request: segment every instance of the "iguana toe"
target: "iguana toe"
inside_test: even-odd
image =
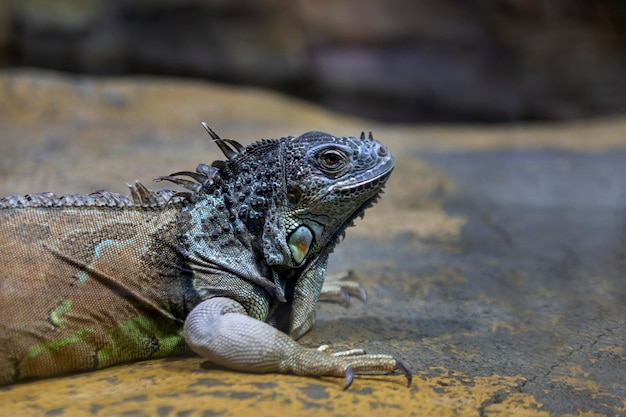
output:
[[[356,275],[351,269],[349,271],[339,274],[327,276],[324,283],[319,297],[319,301],[330,302],[336,302],[345,306],[349,306],[350,304],[351,297],[355,297],[364,302],[367,300],[367,293],[360,283],[355,280]]]

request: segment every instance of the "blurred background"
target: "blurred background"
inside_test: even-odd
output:
[[[626,1],[617,0],[229,0],[5,0],[0,3],[0,67],[37,67],[80,73],[111,75],[134,74],[190,77],[270,88],[347,113],[393,122],[498,122],[570,119],[618,113],[626,111]]]

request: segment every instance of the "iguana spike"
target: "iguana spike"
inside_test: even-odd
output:
[[[222,139],[210,128],[206,122],[202,122],[202,125],[213,140],[228,159],[231,160],[237,156],[239,153],[239,151],[244,147],[235,141],[230,139]]]
[[[221,139],[221,140],[226,142],[234,147],[238,154],[244,147],[244,145],[242,145],[238,142],[234,140],[230,139]]]
[[[50,197],[56,198],[55,194],[49,193],[36,193],[34,194],[26,194],[24,197],[29,201],[28,206],[31,207],[42,207],[40,206],[48,207],[54,204]]]
[[[363,130],[360,135],[360,139],[364,140],[365,138],[365,133]]]
[[[107,192],[103,190],[97,190],[85,196],[78,194],[67,194],[62,196],[61,199],[64,203],[64,205],[77,207],[81,207],[91,203],[86,201],[91,198],[100,199],[102,206],[116,207],[118,203],[112,196],[113,193]]]
[[[110,206],[120,207],[129,206],[133,203],[126,197],[120,194],[111,192],[104,190],[98,190],[94,193],[101,195],[107,201]]]
[[[173,174],[169,176],[162,176],[158,177],[153,180],[157,182],[164,181],[169,181],[185,188],[194,192],[199,192],[203,184],[194,182],[173,176],[177,174]]]
[[[205,129],[212,139],[215,140],[221,139],[208,125],[206,122],[202,122],[202,124]]]
[[[219,139],[215,140],[215,142],[222,151],[226,157],[230,160],[234,159],[240,153],[233,149],[230,145],[230,140],[226,139]]]
[[[187,171],[181,171],[170,174],[170,176],[187,176],[192,178],[196,181],[202,185],[204,185],[208,182],[209,182],[211,178],[209,178],[205,175],[203,173]]]
[[[226,168],[226,164],[224,161],[218,160],[216,160],[212,162],[211,167],[215,168],[221,171],[225,170]]]
[[[201,163],[197,166],[196,171],[197,173],[205,177],[204,184],[212,182],[213,178],[218,171],[219,171],[217,168],[207,164]]]
[[[158,201],[154,194],[147,187],[137,180],[135,183],[135,188],[140,199],[142,205],[158,205]]]
[[[368,139],[373,140],[374,140],[373,134],[371,130],[370,132],[369,130]]]
[[[139,205],[142,203],[141,198],[138,193],[136,189],[131,185],[132,184],[126,183],[130,191],[130,197],[134,204]]]
[[[192,200],[194,196],[193,193],[189,192],[178,192],[171,194],[166,200],[166,204],[175,203],[182,200]]]

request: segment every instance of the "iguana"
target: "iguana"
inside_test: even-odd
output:
[[[180,185],[185,191],[151,191],[138,181],[130,187],[130,196],[100,190],[88,195],[56,195],[50,192],[8,196],[0,201],[0,385],[27,379],[101,368],[128,361],[185,354],[192,351],[223,367],[252,372],[276,372],[315,376],[343,376],[348,389],[356,372],[404,372],[410,386],[411,374],[406,365],[388,355],[372,355],[356,350],[331,354],[324,348],[306,348],[294,342],[313,327],[318,296],[341,296],[361,288],[354,285],[323,287],[328,256],[353,220],[376,201],[395,163],[387,148],[371,137],[337,137],[321,132],[308,132],[298,137],[264,140],[245,146],[231,139],[223,139],[203,124],[227,159],[199,165],[195,172],[183,171],[159,178]]]

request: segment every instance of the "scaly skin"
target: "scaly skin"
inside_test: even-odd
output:
[[[371,138],[339,138],[316,131],[301,136],[261,141],[244,147],[233,140],[222,139],[205,126],[228,160],[199,165],[196,172],[179,172],[158,179],[176,183],[190,191],[150,191],[138,182],[130,188],[130,198],[101,190],[88,196],[45,193],[0,198],[0,302],[4,309],[0,319],[0,385],[26,379],[101,368],[121,362],[195,352],[224,367],[254,372],[289,372],[301,375],[344,375],[348,388],[355,372],[401,370],[411,382],[411,374],[403,364],[389,355],[367,355],[357,349],[340,355],[301,346],[294,341],[310,330],[315,321],[315,305],[320,295],[344,297],[349,293],[362,294],[361,288],[351,283],[323,287],[328,256],[353,219],[375,201],[393,167],[393,159],[384,146]]]

